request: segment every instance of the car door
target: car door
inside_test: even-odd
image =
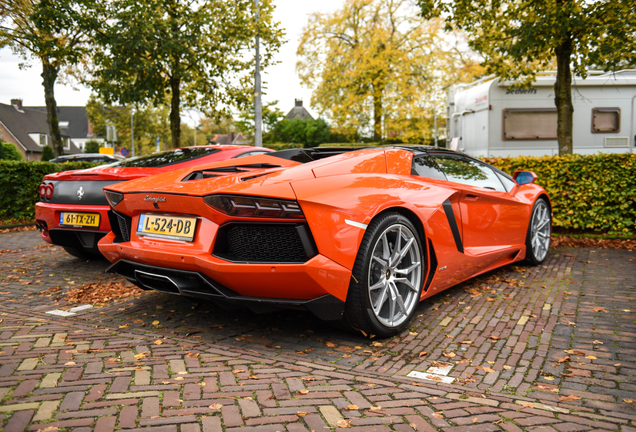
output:
[[[527,223],[524,213],[525,205],[517,201],[510,192],[514,190],[515,183],[509,180],[505,187],[500,177],[490,166],[477,160],[460,155],[448,153],[431,153],[430,154],[444,172],[449,182],[460,184],[461,194],[459,199],[464,247],[467,254],[473,255],[496,254],[500,251],[509,250],[516,245],[523,245],[525,241],[525,230]]]

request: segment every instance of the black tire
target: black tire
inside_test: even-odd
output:
[[[421,240],[415,226],[405,217],[397,213],[387,213],[376,218],[368,226],[355,261],[345,307],[344,323],[353,330],[361,330],[370,336],[388,337],[399,333],[408,326],[417,308],[421,296],[425,263]],[[399,249],[403,254],[402,258],[395,254],[398,236],[400,240]],[[383,260],[387,255],[385,245],[388,249],[388,259]]]
[[[550,206],[544,198],[539,198],[534,204],[528,228],[526,240],[526,262],[531,265],[539,265],[544,262],[549,252],[550,240],[552,225],[552,216]]]
[[[67,246],[63,246],[64,250],[71,255],[77,258],[85,260],[101,260],[105,259],[103,255],[87,251],[86,249],[82,248],[75,248]]]

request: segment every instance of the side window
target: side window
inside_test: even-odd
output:
[[[510,192],[516,185],[516,184],[512,179],[507,176],[502,174],[499,172],[495,171],[496,174],[499,178],[503,184],[507,192]]]
[[[411,174],[436,179],[447,180],[447,179],[443,172],[432,158],[428,155],[423,155],[419,156],[415,156],[413,160]]]
[[[592,108],[592,133],[616,133],[620,132],[620,108]]]
[[[503,140],[552,140],[557,139],[557,114],[556,109],[503,109],[503,125],[502,136]]]
[[[467,185],[480,187],[503,192],[507,191],[495,173],[491,168],[476,161],[458,156],[450,155],[434,155],[435,160],[445,173],[448,180]]]

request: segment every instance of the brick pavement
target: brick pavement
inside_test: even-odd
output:
[[[0,254],[0,429],[7,431],[38,430],[86,430],[219,431],[315,431],[345,427],[375,431],[506,431],[636,430],[636,410],[630,401],[636,399],[635,313],[634,284],[636,274],[635,251],[557,249],[542,267],[509,267],[451,289],[421,304],[412,328],[393,339],[373,340],[331,329],[308,314],[292,311],[261,315],[243,311],[227,311],[208,304],[193,304],[185,299],[152,292],[81,311],[67,318],[48,315],[45,311],[74,307],[53,295],[38,295],[47,288],[69,289],[87,282],[120,280],[103,272],[107,262],[84,262],[67,255],[59,248],[41,245],[35,232],[0,234],[0,250],[17,250]],[[430,378],[419,379],[406,376],[414,371]],[[447,374],[428,373],[436,366]]]

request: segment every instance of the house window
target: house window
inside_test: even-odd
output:
[[[45,134],[40,134],[39,137],[39,145],[44,147],[45,146],[48,144],[48,136]]]
[[[66,150],[70,150],[70,138],[68,137],[63,137],[62,139],[63,141],[65,151]]]
[[[592,108],[592,133],[616,133],[620,132],[620,108]]]
[[[557,140],[557,113],[556,109],[547,108],[545,109],[503,109],[503,125],[502,136],[503,140]]]

